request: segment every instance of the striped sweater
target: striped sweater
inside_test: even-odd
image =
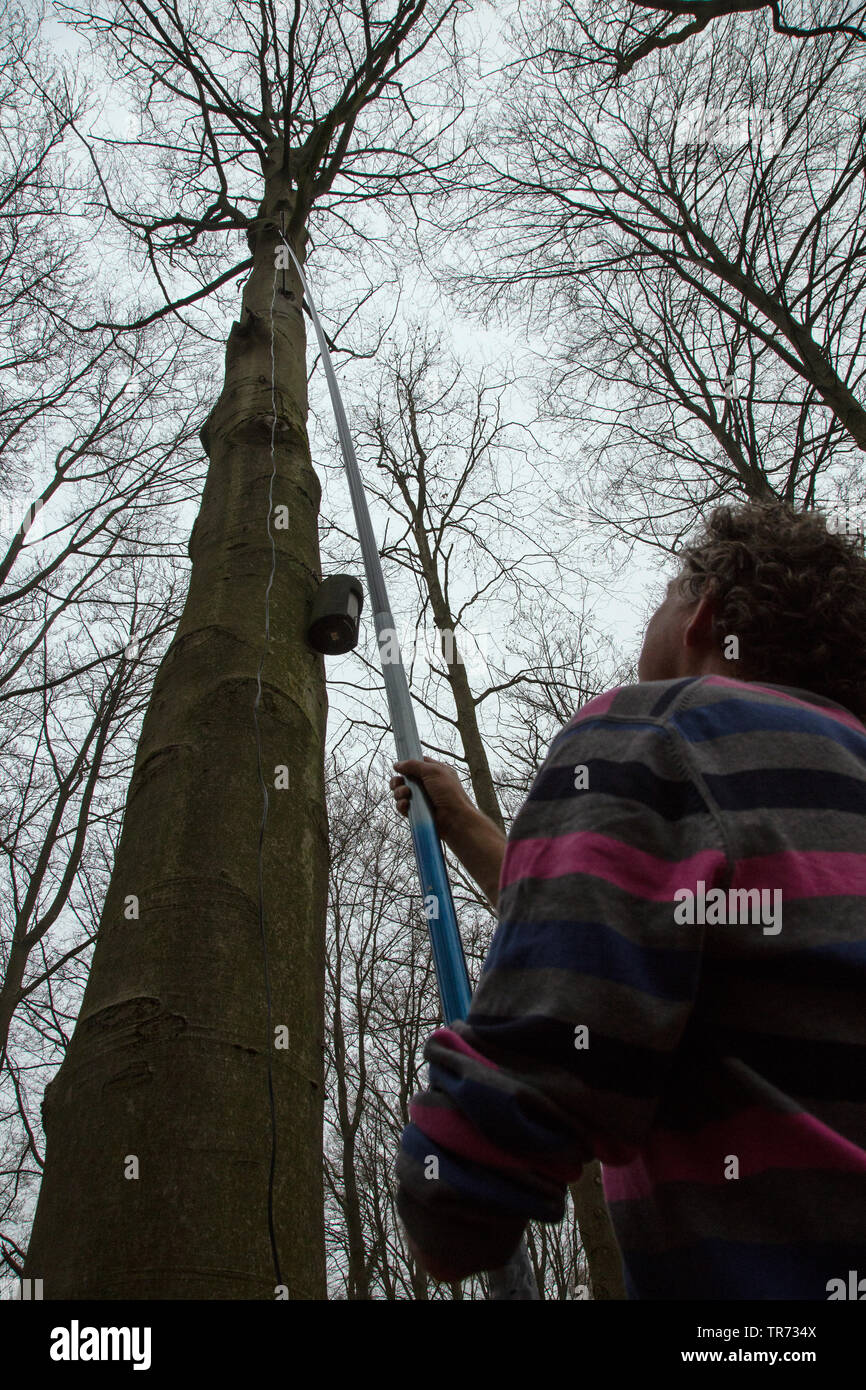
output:
[[[623,1260],[629,1299],[824,1299],[866,1295],[866,729],[847,709],[808,692],[711,676],[620,687],[586,704],[556,737],[510,832],[500,879],[499,922],[466,1020],[438,1030],[426,1044],[430,1088],[413,1099],[397,1162],[398,1211],[416,1248],[455,1277],[504,1264],[529,1220],[561,1221],[567,1187],[592,1157],[602,1160],[605,1191]]]

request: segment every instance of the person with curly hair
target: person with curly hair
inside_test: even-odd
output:
[[[505,1264],[531,1219],[555,1223],[564,1216],[567,1185],[599,1157],[630,1299],[825,1299],[866,1298],[866,694],[866,562],[859,539],[833,533],[822,516],[776,503],[717,508],[681,556],[682,566],[646,629],[636,683],[608,691],[585,704],[555,738],[506,839],[468,799],[453,768],[428,759],[398,763],[391,784],[399,812],[406,813],[411,792],[402,773],[424,784],[442,836],[498,909],[498,924],[466,1019],[438,1029],[425,1045],[430,1087],[413,1098],[397,1161],[398,1209],[415,1256],[434,1278],[453,1280]]]

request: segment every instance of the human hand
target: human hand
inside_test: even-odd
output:
[[[412,789],[404,777],[410,777],[422,785],[432,806],[436,828],[442,839],[448,842],[458,836],[469,820],[479,815],[478,809],[466,793],[454,768],[425,756],[422,760],[410,759],[392,764],[400,775],[391,778],[390,783],[397,809],[404,816],[408,815]]]

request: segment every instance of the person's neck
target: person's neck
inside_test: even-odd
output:
[[[715,675],[737,680],[748,680],[748,676],[739,669],[740,665],[739,661],[727,660],[714,652],[700,658],[696,657],[683,663],[683,667],[678,674],[681,677],[695,677]]]

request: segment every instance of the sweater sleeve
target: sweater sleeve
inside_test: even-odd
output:
[[[659,698],[657,684],[613,690],[586,705],[555,739],[511,828],[500,878],[499,923],[466,1019],[437,1030],[425,1045],[430,1087],[413,1098],[397,1161],[397,1209],[416,1251],[443,1277],[457,1278],[505,1264],[530,1219],[556,1223],[563,1218],[567,1186],[593,1157],[614,1165],[631,1160],[648,1133],[697,992],[702,958],[703,927],[675,920],[678,891],[708,889],[729,880],[723,834],[673,728],[652,711]]]

